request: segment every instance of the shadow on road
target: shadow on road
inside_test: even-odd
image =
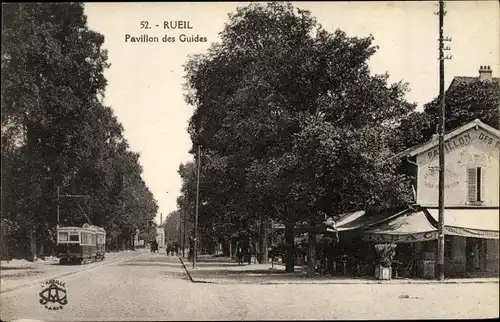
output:
[[[0,270],[6,271],[9,270],[24,270],[33,268],[31,266],[21,267],[8,267],[0,266]]]
[[[167,267],[181,269],[183,265],[179,264],[167,263],[156,262],[140,261],[130,261],[132,262],[127,262],[118,264],[118,266],[137,266],[152,267],[156,266],[157,267]]]
[[[302,278],[307,278],[303,272],[296,268],[296,272],[288,273],[281,267],[275,269],[271,269],[269,264],[250,264],[246,263],[240,264],[236,263],[228,257],[217,257],[199,256],[196,269],[191,269],[192,262],[185,260],[185,264],[188,268],[193,279],[200,281],[207,280],[218,280],[216,279],[232,280],[240,282],[261,282],[292,279],[296,280]]]

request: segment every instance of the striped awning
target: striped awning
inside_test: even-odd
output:
[[[405,211],[400,213],[395,217],[389,220],[364,231],[363,234],[363,240],[380,243],[401,243],[418,242],[437,239],[437,230],[433,224],[432,220],[423,208],[416,210],[409,208]]]
[[[458,236],[491,239],[499,239],[499,223],[500,215],[499,208],[478,208],[459,208],[449,209],[447,207],[444,211],[444,231],[446,235],[454,235]],[[439,217],[438,208],[426,208],[430,215],[437,221]]]

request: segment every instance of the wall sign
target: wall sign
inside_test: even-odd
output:
[[[432,168],[428,168],[427,172],[423,174],[424,180],[423,184],[427,187],[432,188],[438,188],[439,179],[438,181],[439,174],[439,170]],[[459,175],[455,172],[449,169],[445,169],[445,188],[447,189],[455,187],[459,185]]]
[[[465,133],[465,134],[444,142],[445,155],[446,154],[455,149],[469,145],[473,141],[471,136],[470,133]],[[433,150],[428,152],[428,156],[429,160],[432,160],[439,155],[439,149],[437,148]]]
[[[437,232],[432,232],[416,233],[400,235],[386,234],[381,234],[366,232],[363,235],[363,240],[368,241],[387,243],[396,243],[419,242],[424,241],[433,240],[437,239]]]

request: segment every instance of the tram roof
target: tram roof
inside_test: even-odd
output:
[[[72,226],[68,226],[58,227],[57,230],[60,231],[91,231],[101,233],[105,233],[105,229],[101,227],[87,225],[83,227]]]

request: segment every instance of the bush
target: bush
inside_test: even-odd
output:
[[[395,250],[397,246],[396,244],[378,244],[374,246],[377,253],[377,264],[382,266],[385,267],[391,267],[392,261],[395,255]]]

